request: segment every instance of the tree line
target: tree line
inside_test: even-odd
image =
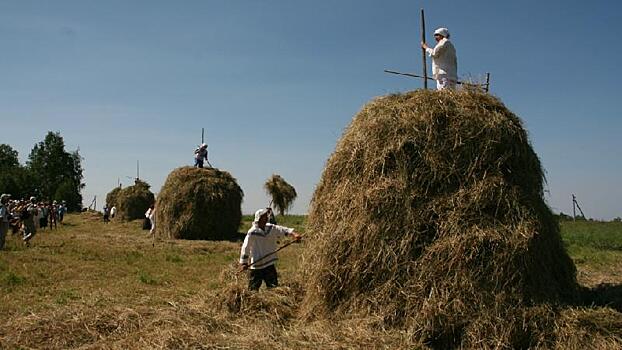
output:
[[[59,132],[50,131],[42,141],[34,145],[25,165],[20,164],[17,151],[7,144],[0,144],[0,193],[9,193],[14,198],[28,198],[33,195],[39,200],[49,200],[66,201],[67,208],[74,211],[82,209],[82,198],[81,191],[85,185],[82,181],[83,177],[82,159],[78,150],[71,152],[66,151],[64,141]]]

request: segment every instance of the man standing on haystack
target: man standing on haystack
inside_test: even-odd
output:
[[[433,76],[437,83],[437,90],[454,89],[458,80],[457,71],[457,59],[455,47],[449,39],[450,34],[447,28],[439,28],[434,33],[434,38],[437,44],[434,48],[430,48],[424,41],[421,45],[432,59],[432,66]]]
[[[194,151],[195,162],[194,166],[196,167],[203,168],[204,163],[204,159],[210,167],[211,168],[212,167],[208,160],[208,157],[207,144],[203,143]]]
[[[278,286],[278,279],[276,269],[274,265],[277,259],[276,253],[277,247],[277,239],[287,236],[291,236],[296,241],[301,240],[301,235],[295,232],[294,229],[268,223],[269,217],[269,210],[264,208],[256,211],[252,227],[248,231],[241,249],[240,265],[242,270],[250,269],[249,280],[249,290],[258,290],[264,281],[269,289]]]

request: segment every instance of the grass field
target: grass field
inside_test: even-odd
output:
[[[352,323],[333,324],[329,321],[304,324],[294,318],[296,307],[290,300],[298,300],[301,292],[298,282],[298,261],[301,245],[295,244],[282,251],[278,267],[282,286],[273,292],[252,294],[245,291],[245,275],[236,273],[235,265],[239,256],[240,242],[172,241],[153,241],[137,222],[103,224],[95,213],[68,215],[64,227],[54,231],[40,231],[27,249],[16,236],[9,236],[5,250],[0,252],[0,349],[37,348],[339,348],[375,346],[389,348],[419,346],[399,331],[382,329],[369,320],[359,320],[354,333]],[[561,223],[564,241],[577,266],[580,284],[593,288],[601,283],[622,284],[622,223],[582,222]],[[305,216],[287,216],[278,223],[304,231]],[[239,231],[244,232],[250,225],[251,217],[246,215]],[[361,326],[360,322],[369,322],[368,326]]]

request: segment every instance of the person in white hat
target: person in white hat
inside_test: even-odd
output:
[[[207,144],[203,143],[194,151],[195,162],[194,166],[196,167],[203,168],[204,163],[204,159],[211,168],[211,165],[208,160],[208,157]]]
[[[458,80],[457,71],[457,58],[455,48],[450,40],[450,34],[447,28],[439,28],[434,33],[434,38],[437,43],[434,48],[430,48],[425,42],[421,42],[421,45],[432,59],[432,70],[434,79],[437,81],[437,90],[450,89],[454,89]]]
[[[267,208],[256,210],[252,227],[248,230],[241,249],[240,264],[242,271],[250,268],[249,279],[249,290],[258,290],[264,281],[269,289],[278,286],[278,279],[276,269],[274,265],[277,259],[276,253],[277,247],[277,239],[287,236],[291,236],[296,241],[300,240],[301,235],[295,232],[294,229],[268,223],[270,211]]]

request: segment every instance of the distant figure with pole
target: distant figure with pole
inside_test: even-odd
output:
[[[434,38],[437,43],[435,47],[431,48],[422,40],[421,45],[432,59],[432,66],[433,76],[437,83],[437,90],[454,89],[458,80],[457,71],[457,59],[455,47],[449,39],[450,34],[447,28],[439,28],[434,33]]]
[[[268,208],[256,210],[252,227],[249,230],[245,238],[241,249],[240,264],[242,271],[250,268],[249,281],[249,290],[259,290],[261,284],[265,281],[267,287],[272,288],[278,286],[278,279],[276,269],[274,265],[277,259],[276,252],[280,249],[277,249],[277,239],[286,236],[290,236],[296,241],[300,240],[301,235],[295,232],[294,229],[268,223],[270,212]]]
[[[203,168],[204,162],[205,160],[209,166],[212,167],[208,160],[208,156],[207,145],[206,143],[202,143],[199,147],[196,148],[194,152],[195,162],[194,166],[199,168]]]

